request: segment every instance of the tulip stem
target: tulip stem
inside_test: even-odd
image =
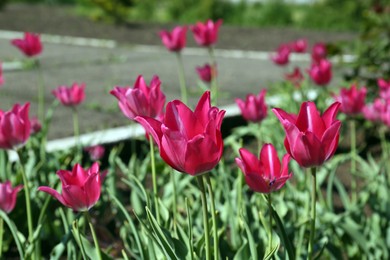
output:
[[[356,147],[356,127],[355,120],[351,118],[350,123],[350,138],[351,146],[351,175],[352,173],[351,180],[351,192],[352,190],[351,198],[353,203],[356,202],[357,198],[357,191],[356,172],[356,158],[357,154]]]
[[[268,233],[269,239],[269,252],[273,251],[272,250],[272,219],[273,212],[271,211],[273,210],[272,207],[272,202],[271,193],[270,193],[268,194],[267,195],[268,199],[269,215],[269,235]]]
[[[213,226],[214,252],[214,259],[217,260],[219,259],[219,252],[218,225],[216,215],[215,203],[214,194],[212,188],[211,180],[210,177],[209,173],[206,173],[205,176],[207,182],[208,190],[211,202],[211,208],[212,214],[211,214]]]
[[[312,188],[311,193],[312,191],[311,197],[312,201],[311,202],[311,211],[310,228],[310,232],[308,250],[308,258],[309,260],[313,259],[313,251],[315,232],[316,210],[316,200],[317,195],[316,190],[316,167],[312,167],[314,168],[311,168],[312,182]]]
[[[175,176],[177,175],[173,173],[175,172],[172,172],[171,176],[172,180],[173,190],[173,222],[174,232],[177,236],[177,194],[176,181]],[[173,171],[175,170],[171,170]]]
[[[208,50],[210,58],[211,72],[211,89],[213,105],[215,106],[217,105],[218,95],[218,89],[217,72],[217,65],[214,53],[213,47],[209,46]]]
[[[153,139],[149,137],[150,151],[151,166],[152,174],[152,178],[153,192],[155,208],[155,212],[157,220],[157,221],[160,225],[160,220],[158,196],[157,180],[156,175],[155,157],[154,148]]]
[[[183,103],[187,104],[187,90],[186,86],[185,75],[184,66],[181,54],[180,52],[176,52],[177,61],[178,65],[178,72],[180,84],[181,90],[181,98]]]
[[[197,179],[198,183],[201,193],[202,209],[203,213],[204,231],[205,240],[206,260],[210,260],[211,258],[210,245],[209,232],[208,213],[207,206],[206,193],[202,176],[197,176]]]
[[[78,112],[76,107],[72,107],[73,120],[73,124],[75,140],[75,146],[77,150],[77,155],[79,155],[81,154],[81,150],[79,138],[79,127]]]
[[[17,154],[18,154],[22,177],[24,186],[24,190],[26,203],[26,212],[27,216],[28,232],[29,233],[28,238],[28,240],[31,244],[33,241],[33,227],[31,206],[30,195],[30,190],[28,181],[26,175],[23,162],[22,161],[21,151],[19,150],[17,150]],[[35,258],[33,253],[32,258]]]
[[[43,74],[40,62],[37,58],[36,63],[36,65],[39,73],[38,90],[38,117],[41,122],[44,122],[45,118],[44,112],[45,110],[45,103],[44,99],[45,95],[45,87],[44,83]]]
[[[85,216],[88,222],[93,239],[95,246],[96,252],[99,260],[102,260],[102,257],[100,247],[98,241],[93,224],[92,223],[90,215],[88,211],[86,211],[85,214]]]

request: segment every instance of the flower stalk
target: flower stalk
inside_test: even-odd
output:
[[[181,93],[181,99],[183,103],[187,103],[187,90],[185,78],[185,73],[184,66],[182,58],[181,52],[176,52],[176,56],[178,65],[178,74],[180,83]]]
[[[211,180],[209,173],[206,173],[205,176],[208,188],[208,190],[211,202],[211,214],[213,226],[213,231],[214,255],[214,259],[217,260],[219,259],[219,246],[218,231],[218,227],[216,215],[215,202],[214,195],[212,187]]]
[[[316,186],[316,174],[317,168],[312,166],[311,170],[312,180],[311,208],[310,228],[310,232],[308,250],[308,258],[309,260],[313,259],[313,254],[314,242],[315,232],[316,212],[316,203],[317,197]]]
[[[150,150],[151,167],[152,173],[152,177],[153,193],[155,208],[155,212],[157,220],[158,223],[160,224],[159,204],[158,199],[158,194],[157,179],[156,174],[155,157],[153,139],[151,138],[149,138]]]
[[[210,260],[211,258],[210,240],[209,236],[209,232],[208,213],[207,204],[205,187],[204,186],[204,182],[202,176],[197,176],[198,185],[201,192],[202,210],[203,214],[204,230],[205,240],[206,260]]]

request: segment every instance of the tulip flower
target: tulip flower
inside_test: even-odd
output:
[[[267,106],[265,102],[265,98],[266,90],[264,89],[262,90],[261,90],[257,96],[253,94],[248,94],[245,101],[240,99],[239,98],[235,99],[236,103],[240,109],[243,117],[246,120],[252,122],[261,122],[267,115]]]
[[[104,146],[100,145],[96,145],[94,146],[86,147],[84,150],[89,153],[91,160],[95,161],[98,160],[99,160],[104,156],[105,150]]]
[[[100,175],[98,163],[95,162],[90,168],[85,170],[78,164],[74,166],[72,171],[60,170],[56,172],[62,182],[62,194],[52,188],[45,186],[40,186],[37,190],[45,192],[52,196],[65,206],[79,212],[87,211],[95,205],[99,199],[101,191],[101,180],[105,177]]]
[[[308,73],[310,77],[314,82],[315,83],[320,86],[324,86],[328,84],[331,80],[332,78],[332,65],[328,60],[324,59],[322,59],[317,63],[313,63],[308,71]]]
[[[318,43],[317,43],[313,46],[311,56],[313,61],[315,62],[319,62],[320,60],[325,59],[327,55],[327,51],[326,46],[324,43],[320,42]]]
[[[41,37],[37,34],[26,32],[24,34],[24,38],[22,39],[12,39],[11,44],[15,46],[21,50],[26,56],[31,57],[38,55],[42,52],[43,47],[40,38]]]
[[[142,116],[135,117],[135,120],[140,123],[153,138],[156,142],[159,148],[162,159],[173,168],[181,172],[195,176],[207,172],[216,166],[221,158],[223,150],[223,141],[220,128],[225,111],[211,106],[210,101],[210,92],[206,91],[200,99],[194,111],[191,111],[185,104],[178,100],[171,101],[167,104],[165,116],[161,122],[150,117]]]
[[[23,185],[19,185],[13,188],[10,181],[6,181],[5,183],[0,183],[0,210],[2,210],[8,214],[9,213],[13,210],[16,204],[17,194],[23,187]]]
[[[74,107],[78,105],[84,101],[85,97],[85,84],[83,83],[80,84],[76,83],[72,83],[74,84],[70,87],[64,86],[60,86],[56,89],[52,91],[52,94],[65,106],[69,106]]]
[[[377,82],[378,85],[380,90],[379,93],[380,93],[380,97],[386,100],[390,100],[390,80],[388,81],[387,81],[383,79],[378,79]]]
[[[259,158],[258,158],[247,150],[242,148],[239,150],[241,158],[236,158],[235,160],[240,169],[244,173],[246,182],[253,191],[263,193],[269,193],[278,190],[283,187],[288,179],[292,177],[292,173],[289,173],[288,168],[288,164],[290,160],[290,156],[287,154],[284,155],[281,164],[276,150],[272,144],[265,144],[261,150]]]
[[[37,117],[33,117],[30,121],[31,125],[31,134],[35,134],[41,131],[42,127],[41,123]]]
[[[31,125],[29,117],[29,111],[30,103],[26,103],[25,105],[21,106],[19,104],[15,104],[11,110],[5,112],[0,109],[0,149],[14,149],[18,146],[23,144],[29,139],[30,133]]]
[[[360,89],[357,89],[356,85],[352,85],[349,89],[347,88],[343,88],[340,90],[340,94],[339,96],[335,96],[335,100],[341,103],[340,109],[342,112],[348,115],[355,115],[361,113],[363,108],[365,105],[365,100],[367,92],[367,88],[363,87],[359,90]]]
[[[373,103],[367,104],[363,107],[362,112],[364,116],[367,120],[375,122],[376,121],[380,121],[382,116],[382,114],[386,109],[386,104],[385,100],[378,98],[376,99],[375,99]]]
[[[298,88],[300,87],[302,82],[304,79],[304,77],[299,67],[295,67],[293,72],[289,74],[285,74],[285,79],[290,82],[296,87]]]
[[[158,77],[159,76],[154,76],[150,83],[150,87],[147,86],[143,78],[140,74],[137,79],[135,83],[133,88],[129,87],[121,87],[117,86],[109,92],[118,99],[118,104],[123,114],[128,118],[132,120],[137,116],[146,116],[157,119],[162,117],[165,101],[165,97],[164,93],[160,89],[161,82]]]
[[[295,41],[291,44],[291,48],[294,52],[301,53],[305,52],[307,47],[307,40],[305,39],[299,39]]]
[[[284,143],[286,149],[293,159],[297,161],[300,166],[305,167],[313,167],[321,165],[332,157],[337,149],[339,137],[339,133],[341,125],[340,121],[336,119],[337,112],[340,105],[339,101],[334,103],[321,115],[313,102],[308,101],[302,103],[300,110],[298,115],[288,113],[278,108],[274,108],[273,111],[283,125],[286,135]]]
[[[164,30],[160,32],[160,37],[164,45],[168,50],[177,52],[184,48],[186,44],[186,36],[187,28],[186,26],[180,27],[182,26],[177,26],[171,31],[173,32],[169,32]]]
[[[213,21],[209,19],[204,23],[198,22],[194,25],[189,27],[193,31],[194,38],[195,40],[198,45],[208,47],[216,43],[218,39],[218,34],[219,28],[221,25],[223,21],[220,19],[214,23]]]
[[[210,64],[206,64],[203,66],[198,66],[196,67],[196,71],[198,75],[201,80],[207,83],[210,83],[215,76],[216,78],[217,72],[215,66],[211,66]]]
[[[272,61],[276,64],[282,66],[283,66],[289,63],[290,48],[288,45],[281,45],[277,50],[277,52],[273,55],[271,57]]]

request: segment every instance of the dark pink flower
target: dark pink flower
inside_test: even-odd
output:
[[[322,59],[317,63],[313,63],[308,71],[308,73],[310,77],[314,83],[320,86],[324,86],[326,85],[331,81],[332,77],[332,65],[328,60],[324,59]]]
[[[311,56],[313,61],[315,62],[319,62],[321,60],[326,58],[327,56],[327,52],[326,45],[324,43],[320,42],[318,43],[317,43],[313,46]]]
[[[203,66],[198,66],[196,67],[196,71],[198,75],[201,80],[207,83],[210,83],[214,77],[215,78],[217,75],[217,71],[216,66],[211,66],[210,64],[206,64],[202,67]]]
[[[162,121],[159,121],[150,117],[139,116],[134,119],[140,123],[156,142],[159,148],[161,158],[173,168],[181,172],[195,176],[211,170],[217,165],[221,158],[223,150],[223,141],[221,131],[221,124],[225,111],[211,106],[210,101],[210,92],[206,91],[200,99],[194,111],[191,111],[185,104],[178,100],[171,101],[167,105],[166,112]]]
[[[26,103],[25,105],[21,106],[19,104],[15,104],[12,109],[12,110],[4,112],[5,111],[0,110],[0,149],[14,149],[23,144],[29,139],[30,135],[31,124],[29,117],[29,111],[30,103]]]
[[[164,30],[159,33],[162,42],[167,49],[171,51],[175,51],[177,52],[184,48],[186,44],[186,37],[187,27],[185,26],[177,26],[171,31],[173,32],[166,31]]]
[[[288,179],[292,177],[292,173],[289,173],[288,168],[288,164],[290,160],[290,156],[287,154],[284,155],[281,164],[276,150],[272,144],[265,144],[262,148],[258,158],[247,150],[242,148],[239,150],[241,158],[236,158],[235,160],[240,169],[244,173],[246,182],[253,191],[263,193],[269,193],[281,189],[285,184]]]
[[[276,64],[282,66],[283,66],[289,63],[289,56],[291,51],[289,46],[285,44],[280,46],[275,54],[271,56],[272,61]]]
[[[40,36],[37,34],[26,32],[24,34],[24,38],[22,39],[14,39],[11,41],[12,45],[13,45],[20,49],[26,56],[30,57],[38,55],[41,53],[43,48],[41,43]]]
[[[42,128],[42,126],[38,118],[37,117],[33,117],[30,121],[31,125],[31,134],[34,134],[40,132]]]
[[[386,109],[386,101],[382,99],[378,98],[376,99],[375,99],[373,103],[367,104],[363,107],[362,111],[365,118],[370,121],[377,122],[375,121],[380,121],[383,113]]]
[[[128,118],[132,120],[137,116],[146,116],[158,119],[162,117],[166,98],[164,94],[160,89],[161,83],[158,76],[154,76],[150,83],[150,87],[147,86],[143,77],[139,75],[133,87],[121,87],[117,86],[109,92],[118,99],[118,104],[123,114]]]
[[[299,67],[295,67],[293,72],[289,74],[285,74],[285,79],[290,82],[296,87],[299,88],[301,86],[302,82],[304,79],[304,77]]]
[[[76,106],[83,102],[85,99],[85,83],[77,84],[79,83],[72,83],[74,84],[70,87],[66,86],[60,86],[56,89],[52,91],[52,94],[65,106]]]
[[[23,185],[19,185],[13,188],[10,181],[6,181],[5,183],[0,183],[0,210],[2,210],[8,214],[9,213],[13,210],[16,204],[17,194],[23,187]]]
[[[348,115],[355,115],[361,113],[365,104],[365,100],[367,92],[367,88],[363,87],[359,90],[356,86],[357,85],[353,85],[349,88],[341,88],[339,96],[334,97],[336,101],[340,102],[341,106],[340,105],[340,110],[344,113]]]
[[[388,81],[383,80],[385,79],[378,79],[377,82],[378,85],[380,90],[380,97],[386,100],[390,100],[390,80]]]
[[[201,46],[205,46],[207,47],[212,45],[216,43],[218,39],[218,34],[219,28],[221,25],[223,21],[220,19],[215,22],[215,24],[212,20],[208,19],[205,23],[198,22],[194,25],[189,27],[193,33],[196,43]]]
[[[299,39],[291,43],[291,47],[292,51],[296,52],[297,53],[302,53],[306,51],[307,47],[307,40],[305,39]]]
[[[283,125],[286,135],[284,143],[286,150],[297,163],[303,167],[313,167],[321,165],[332,157],[337,149],[341,124],[340,120],[335,120],[340,103],[338,102],[333,103],[321,116],[314,103],[309,101],[302,103],[300,110],[298,115],[288,113],[278,108],[274,108],[273,111]]]
[[[265,102],[265,99],[266,89],[264,89],[260,91],[258,95],[250,94],[247,95],[245,101],[238,98],[235,99],[236,103],[240,109],[242,115],[245,120],[253,122],[261,122],[267,115],[267,106]]]
[[[104,146],[100,145],[96,145],[94,146],[86,147],[84,150],[89,153],[91,160],[95,161],[98,160],[99,160],[104,156],[105,150]]]
[[[100,175],[98,163],[95,162],[90,168],[85,170],[78,164],[74,166],[72,171],[60,170],[56,172],[62,182],[62,194],[58,193],[55,189],[45,186],[40,186],[37,190],[48,193],[65,206],[71,208],[75,211],[87,211],[96,204],[99,199],[101,191],[101,178],[105,178]]]

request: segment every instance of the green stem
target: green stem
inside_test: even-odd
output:
[[[267,197],[268,197],[269,216],[269,231],[268,229],[269,233],[268,235],[269,237],[269,252],[273,251],[272,250],[272,231],[273,233],[272,226],[272,202],[271,193],[269,193]]]
[[[218,94],[218,85],[216,69],[217,71],[217,65],[215,57],[213,48],[210,46],[208,49],[209,54],[210,58],[210,64],[212,68],[212,76],[211,89],[213,105],[217,106]]]
[[[73,118],[73,124],[75,140],[76,146],[79,147],[79,123],[77,109],[76,107],[72,107],[73,113],[72,112]]]
[[[352,173],[351,180],[351,188],[352,194],[351,196],[352,202],[356,202],[357,198],[357,191],[356,172],[356,157],[357,153],[356,148],[356,127],[355,120],[351,118],[350,123],[350,129],[351,157],[351,175]]]
[[[159,203],[158,205],[158,194],[157,181],[156,174],[155,157],[153,139],[151,138],[149,138],[150,150],[151,166],[152,174],[152,178],[153,192],[155,208],[155,212],[158,224],[159,223],[160,225]]]
[[[27,223],[28,225],[28,234],[29,232],[28,239],[31,244],[32,243],[33,237],[33,230],[32,213],[31,208],[30,193],[29,182],[28,182],[24,167],[24,165],[22,161],[22,158],[20,150],[17,150],[18,158],[19,156],[19,161],[21,169],[22,178],[23,178],[24,189],[26,204]]]
[[[43,76],[43,74],[39,60],[36,60],[36,64],[38,69],[39,74],[38,91],[38,117],[41,122],[44,122],[45,118],[45,114],[44,116],[45,110],[45,102],[44,98],[45,94],[45,86]]]
[[[310,229],[310,233],[308,249],[308,258],[309,260],[313,259],[313,251],[314,243],[315,231],[316,211],[316,199],[317,195],[316,190],[316,167],[312,167],[314,168],[311,168],[312,182],[312,188],[311,193],[312,191],[311,198],[311,210]]]
[[[219,252],[218,225],[216,215],[215,202],[214,195],[212,187],[211,180],[209,173],[206,173],[205,176],[208,188],[208,190],[211,202],[211,210],[212,214],[211,214],[213,226],[213,236],[214,242],[213,240],[214,246],[214,259],[217,260],[219,259]]]
[[[4,221],[0,216],[0,260],[2,257],[3,240],[4,226]]]
[[[209,235],[208,213],[207,206],[206,193],[202,176],[197,176],[197,179],[198,183],[201,193],[202,208],[203,214],[204,229],[205,243],[206,256],[206,260],[210,260],[211,258],[210,242]]]
[[[176,228],[177,222],[177,192],[175,176],[175,175],[177,175],[172,172],[171,176],[172,180],[171,179],[173,186],[173,217],[174,233],[177,234],[177,226]]]
[[[182,59],[181,53],[180,52],[176,52],[177,61],[178,65],[178,72],[180,84],[181,90],[181,98],[183,103],[187,103],[187,91],[185,77],[184,65]]]
[[[80,249],[83,259],[89,259],[86,256],[86,254],[83,242],[82,241],[80,229],[80,227],[77,219],[72,223],[74,223],[73,227],[73,229],[75,225],[77,229],[75,233],[74,233],[76,241],[79,241],[79,245]]]
[[[102,260],[103,259],[101,253],[100,247],[98,241],[95,231],[95,230],[92,223],[90,215],[88,211],[86,211],[85,214],[85,216],[89,224],[90,229],[93,239],[97,255],[98,259],[98,260]]]

